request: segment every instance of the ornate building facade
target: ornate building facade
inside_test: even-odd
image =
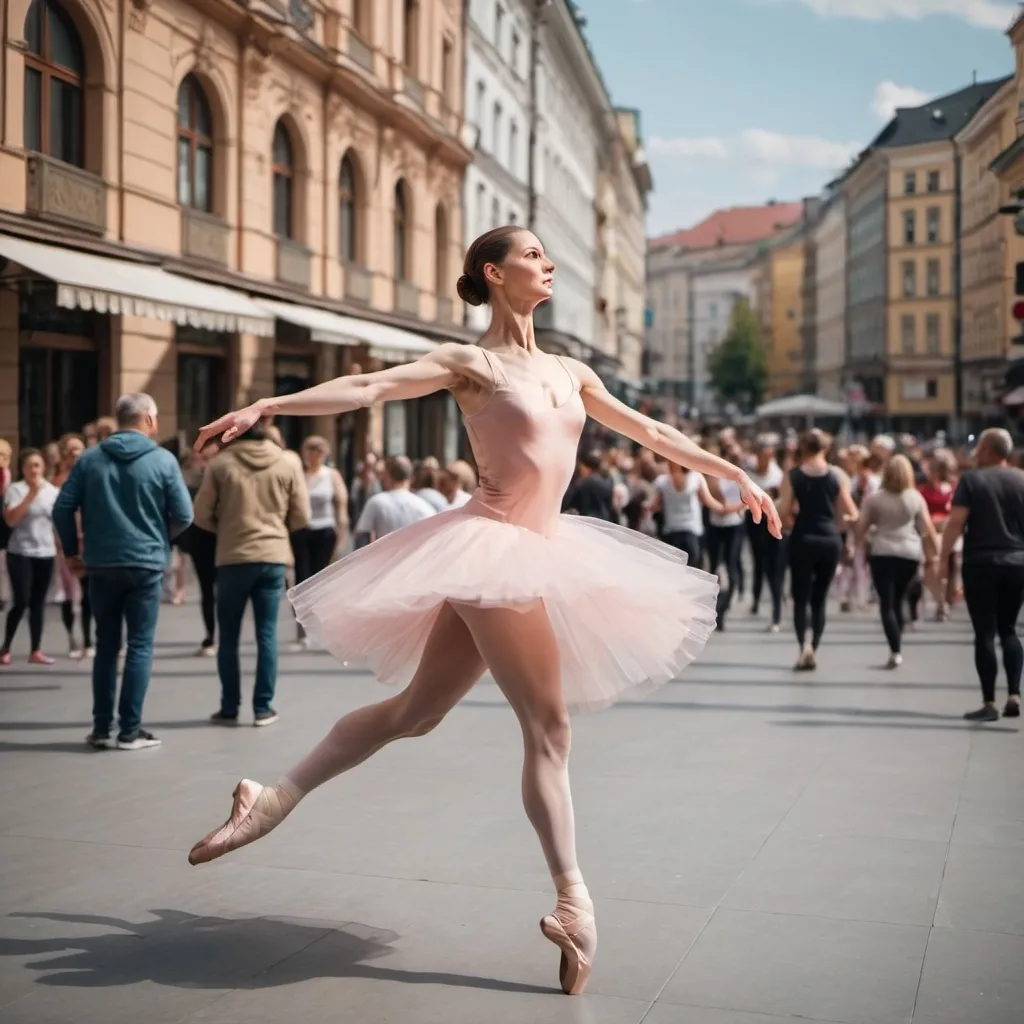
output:
[[[189,436],[200,424],[234,403],[302,387],[352,369],[398,362],[443,340],[467,338],[454,288],[463,238],[461,192],[469,158],[463,123],[463,18],[460,0],[329,0],[325,3],[213,0],[5,0],[0,103],[0,434],[27,444],[45,441],[106,412],[119,392],[146,389],[158,400],[164,434]],[[281,424],[291,444],[308,431],[326,432],[348,458],[369,444],[416,455],[452,448],[452,407],[447,395],[432,403],[340,418]]]

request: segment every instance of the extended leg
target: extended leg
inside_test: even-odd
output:
[[[447,604],[440,611],[414,679],[406,689],[394,697],[357,710],[341,718],[319,744],[275,785],[266,787],[244,780],[235,791],[235,803],[227,823],[197,844],[188,856],[193,865],[211,860],[259,838],[280,823],[302,797],[320,785],[361,763],[387,744],[399,738],[424,735],[440,723],[451,708],[469,691],[483,673],[484,663],[466,626]]]

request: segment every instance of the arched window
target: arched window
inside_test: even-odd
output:
[[[435,218],[435,293],[442,296],[448,292],[448,232],[447,217],[444,205],[439,203],[436,209]]]
[[[346,153],[342,159],[339,176],[339,258],[341,262],[352,264],[358,263],[358,208],[357,179],[354,163],[350,154]]]
[[[178,201],[180,205],[212,213],[213,193],[213,128],[210,108],[201,85],[193,75],[189,75],[182,81],[178,94]]]
[[[409,273],[409,232],[411,226],[409,222],[409,207],[407,195],[407,186],[404,179],[400,179],[395,188],[394,201],[394,256],[395,278],[399,280],[407,280]]]
[[[84,163],[83,83],[85,68],[81,41],[70,16],[53,0],[33,0],[26,17],[25,30],[26,47],[24,81],[24,143],[27,150],[40,152],[67,163],[81,167]]]
[[[419,5],[418,0],[404,0],[404,51],[403,55],[405,68],[411,73],[416,74],[418,70]]]
[[[273,230],[278,237],[294,238],[294,162],[292,141],[289,133],[283,122],[279,121],[276,125],[273,138],[272,166],[273,184]]]

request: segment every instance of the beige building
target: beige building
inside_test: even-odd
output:
[[[650,321],[646,334],[644,377],[647,390],[692,404],[706,386],[706,367],[697,347],[698,326],[696,309],[692,297],[692,275],[695,268],[729,258],[791,226],[803,216],[802,203],[772,203],[757,207],[742,207],[716,211],[693,228],[649,239],[647,245],[647,278]]]
[[[645,307],[645,222],[647,197],[653,185],[641,144],[639,111],[619,109],[615,113],[615,133],[609,150],[601,155],[598,183],[597,221],[598,315],[595,346],[604,355],[611,370],[612,386],[619,386],[623,397],[635,397],[641,386]]]
[[[445,339],[466,337],[453,287],[459,271],[462,179],[470,154],[462,139],[462,10],[454,0],[290,0],[256,0],[244,6],[225,0],[31,0],[6,0],[4,13],[0,176],[0,254],[5,287],[0,290],[0,434],[24,444],[46,441],[108,411],[118,392],[147,389],[160,405],[163,434],[191,436],[200,424],[235,403],[302,387],[352,369],[400,361]],[[451,401],[441,396],[412,409],[282,424],[291,443],[313,428],[328,433],[349,460],[368,443],[416,455],[452,449]]]
[[[767,398],[777,398],[799,393],[803,382],[804,340],[802,331],[803,315],[803,291],[805,256],[805,232],[802,226],[765,244],[752,269],[754,297],[761,343],[764,349],[767,373]]]
[[[1010,202],[1012,190],[1020,186],[1024,166],[1015,167],[1018,138],[1018,83],[1011,79],[986,103],[957,137],[963,163],[963,185],[961,205],[961,255],[963,302],[962,382],[964,419],[973,431],[991,422],[1002,421],[1004,414],[1000,401],[1008,359],[1024,355],[1012,344],[1023,328],[1013,317],[1015,264],[1024,259],[1024,241],[1014,230],[1014,218],[999,214],[999,207]]]
[[[866,394],[870,426],[928,434],[949,427],[956,410],[955,352],[958,339],[955,293],[956,219],[958,190],[956,136],[1005,84],[1006,79],[975,84],[915,108],[901,109],[866,150],[842,182],[848,213],[849,251],[847,265],[849,316],[848,376]]]
[[[815,303],[813,369],[817,395],[833,401],[841,401],[846,397],[844,366],[846,359],[846,261],[847,239],[845,204],[841,194],[830,198],[812,230],[812,242],[815,253]]]

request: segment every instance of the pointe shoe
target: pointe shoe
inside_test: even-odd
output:
[[[596,932],[592,901],[586,896],[577,896],[559,892],[554,914],[545,916],[540,922],[540,928],[545,937],[561,949],[559,979],[563,992],[569,995],[578,995],[584,991],[590,976],[592,965],[579,941],[587,931]],[[591,956],[594,947],[591,943]]]
[[[234,790],[232,810],[228,820],[193,846],[188,856],[189,864],[196,865],[211,861],[252,842],[273,830],[294,809],[295,803],[289,795],[276,786],[264,787],[254,781],[242,779]]]

